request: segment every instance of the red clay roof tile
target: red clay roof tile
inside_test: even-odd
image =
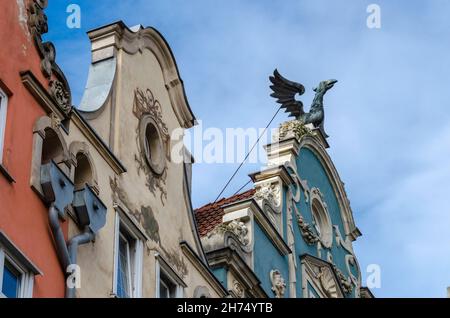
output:
[[[195,215],[196,217],[199,235],[202,237],[207,235],[211,231],[218,225],[222,223],[222,219],[224,214],[223,206],[236,202],[242,201],[253,197],[255,193],[255,188],[247,191],[233,196],[228,198],[223,198],[215,203],[210,203],[202,207],[195,210]]]

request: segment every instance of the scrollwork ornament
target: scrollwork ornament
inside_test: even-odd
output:
[[[165,160],[157,164],[160,171],[156,171],[149,161],[148,154],[145,146],[145,142],[146,135],[145,130],[146,128],[145,121],[150,121],[158,131],[159,136],[161,139],[161,145],[164,157],[168,159],[169,132],[167,126],[164,122],[160,103],[154,96],[150,89],[142,90],[138,88],[135,91],[133,113],[139,121],[136,131],[136,139],[139,151],[139,154],[134,155],[139,174],[142,170],[147,179],[146,184],[150,191],[155,194],[158,189],[161,194],[161,200],[164,204],[167,199],[166,181],[167,175],[167,169]]]

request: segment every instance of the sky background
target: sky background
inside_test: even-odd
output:
[[[51,1],[47,12],[51,29],[45,38],[54,42],[57,48],[57,61],[69,79],[75,104],[79,102],[86,82],[90,59],[90,46],[86,31],[121,19],[130,26],[138,24],[155,27],[162,33],[173,50],[191,107],[205,127],[265,127],[277,108],[270,96],[268,77],[276,67],[286,77],[303,83],[308,91],[302,97],[307,110],[313,96],[312,89],[323,79],[335,78],[339,81],[325,97],[326,117],[325,127],[329,136],[330,154],[346,186],[356,222],[363,234],[354,245],[363,273],[369,264],[379,264],[381,268],[382,288],[373,291],[377,297],[446,297],[446,287],[450,285],[450,161],[450,115],[449,111],[450,89],[450,1],[325,1],[268,1],[260,0],[236,1],[130,0],[114,1],[61,0]],[[238,164],[198,164],[194,166],[193,187],[193,203],[197,207],[214,200]],[[79,4],[82,11],[81,29],[69,29],[66,25],[66,7],[70,4]],[[225,195],[232,194],[248,181],[248,173],[259,170],[261,165],[244,165]],[[375,3],[381,7],[381,29],[370,29],[366,27],[367,5]],[[272,126],[276,126],[288,118],[280,113]]]

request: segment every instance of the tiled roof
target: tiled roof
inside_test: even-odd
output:
[[[228,198],[223,198],[215,203],[210,203],[200,208],[195,210],[195,214],[197,222],[199,235],[202,237],[207,235],[211,231],[218,225],[222,223],[222,219],[224,214],[224,210],[223,206],[233,203],[245,200],[253,197],[255,193],[255,188],[247,191],[240,194],[237,194]]]

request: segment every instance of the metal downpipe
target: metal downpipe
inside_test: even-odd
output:
[[[93,241],[95,237],[95,234],[87,227],[86,227],[83,233],[76,236],[71,239],[68,244],[68,254],[70,258],[71,262],[71,264],[77,264],[77,257],[78,247],[81,245],[86,244]],[[75,298],[75,293],[76,289],[75,287],[71,288],[66,284],[66,298]]]
[[[49,221],[52,232],[56,245],[56,249],[59,260],[64,270],[69,266],[71,262],[63,232],[60,224],[59,217],[59,213],[52,202],[49,209]]]

